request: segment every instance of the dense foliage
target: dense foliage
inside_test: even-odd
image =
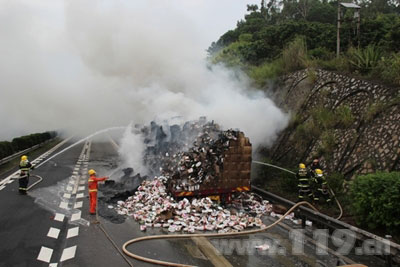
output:
[[[45,132],[43,133],[37,133],[19,137],[13,139],[11,142],[5,141],[0,142],[0,159],[11,155],[17,152],[31,147],[44,142],[53,138],[56,136],[56,132]]]
[[[393,172],[389,173],[378,173],[361,176],[356,177],[350,186],[353,203],[354,213],[358,216],[360,224],[368,226],[370,228],[385,227],[391,234],[398,234],[400,229],[400,172]]]
[[[241,66],[262,87],[264,80],[301,67],[316,66],[333,70],[357,72],[361,75],[372,75],[394,84],[400,85],[400,76],[398,71],[400,67],[399,53],[400,49],[400,9],[398,1],[376,0],[363,0],[357,2],[361,7],[360,35],[357,35],[357,21],[354,17],[354,10],[342,8],[343,12],[343,20],[341,30],[341,43],[342,59],[336,59],[337,13],[337,1],[319,0],[263,0],[260,7],[256,5],[248,5],[248,13],[243,20],[238,21],[236,28],[227,32],[221,36],[217,42],[213,42],[208,51],[213,62],[217,63],[221,62],[230,66]],[[292,46],[299,48],[297,55],[301,57],[302,65],[295,61],[293,66],[286,60],[294,57],[284,57]],[[304,47],[299,46],[300,39],[304,43]],[[296,56],[296,52],[292,50],[290,56]]]

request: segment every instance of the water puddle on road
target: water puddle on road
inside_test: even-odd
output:
[[[70,205],[71,199],[65,198],[64,199],[65,187],[66,189],[69,181],[69,178],[67,178],[54,185],[48,187],[33,189],[29,191],[29,195],[35,199],[34,202],[43,208],[53,213],[60,213],[65,215],[70,218],[74,214],[81,212],[79,209],[69,208],[65,209],[60,207],[60,203],[64,202],[65,203],[69,203],[68,207]],[[88,221],[82,218],[71,223],[75,224],[75,223],[87,226],[91,225]]]

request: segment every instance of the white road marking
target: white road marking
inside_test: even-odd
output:
[[[78,175],[78,172],[77,171],[73,171],[72,174],[74,175]]]
[[[77,236],[78,236],[79,232],[79,227],[75,227],[70,229],[69,228],[67,235],[66,239],[67,237],[67,239],[70,238]]]
[[[42,246],[39,254],[37,258],[38,260],[49,263],[53,252],[53,249]]]
[[[81,201],[77,202],[76,202],[74,206],[75,209],[82,208],[83,204],[83,202]]]
[[[0,186],[0,190],[2,190],[6,187],[3,185],[2,185]]]
[[[69,186],[65,189],[68,191],[72,191],[73,189],[73,187],[71,186]]]
[[[78,189],[78,191],[82,191],[85,190],[85,186],[79,186]]]
[[[5,183],[9,184],[15,181],[12,179],[8,181]]]
[[[71,194],[68,193],[64,193],[63,197],[68,199],[71,198]]]
[[[83,198],[84,197],[84,193],[79,193],[76,195],[76,199]]]
[[[75,257],[75,254],[77,246],[73,246],[65,249],[64,250],[61,257],[60,261],[62,262]]]
[[[54,228],[52,226],[49,230],[49,231],[47,235],[49,237],[57,239],[59,235],[60,231],[60,229]]]
[[[83,179],[81,182],[80,180],[80,185],[82,185],[86,183],[85,179],[84,181]]]
[[[81,211],[80,211],[77,213],[72,214],[71,219],[71,221],[75,221],[80,219],[81,217]]]
[[[59,207],[64,209],[68,209],[68,202],[66,202],[62,201],[59,206]]]
[[[58,265],[58,263],[52,263],[48,266],[51,267],[57,267]]]
[[[65,215],[64,214],[56,213],[55,218],[54,216],[54,220],[58,221],[63,222]]]

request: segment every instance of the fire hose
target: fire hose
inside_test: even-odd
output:
[[[194,267],[194,266],[157,260],[141,256],[128,251],[127,247],[132,244],[144,241],[159,239],[179,239],[183,238],[204,237],[212,238],[223,237],[230,237],[246,235],[258,233],[265,231],[273,227],[282,221],[288,215],[294,210],[298,207],[302,205],[306,205],[318,212],[316,208],[308,202],[303,201],[298,203],[297,203],[288,210],[283,216],[273,223],[267,226],[257,229],[234,233],[198,234],[185,234],[163,235],[157,235],[141,237],[129,240],[123,244],[122,249],[125,254],[130,257],[148,263],[166,266],[183,267]]]
[[[329,191],[335,200],[336,203],[339,209],[340,213],[338,217],[335,219],[339,220],[342,218],[343,214],[343,209],[341,205],[333,191],[328,184],[328,187]],[[253,163],[254,163],[271,167],[285,171],[291,174],[295,175],[297,174],[287,169],[277,166],[267,163],[257,161],[253,161]]]
[[[28,191],[35,186],[41,182],[42,182],[43,178],[41,176],[37,175],[30,175],[29,177],[34,177],[38,178],[38,180],[32,184],[28,187],[27,186],[27,191]],[[28,175],[23,175],[25,176],[12,177],[12,179],[19,179],[26,178],[27,176]]]

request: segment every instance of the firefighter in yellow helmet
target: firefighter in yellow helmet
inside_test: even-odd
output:
[[[330,203],[331,201],[330,193],[329,192],[327,182],[323,174],[323,171],[320,169],[316,169],[315,171],[314,182],[316,186],[316,189],[314,193],[314,201],[319,202],[323,197],[327,203]]]
[[[90,214],[95,214],[96,212],[97,200],[98,182],[107,180],[109,178],[107,177],[96,177],[96,173],[95,170],[91,169],[88,172],[89,176],[88,183],[89,194],[90,210]]]
[[[21,160],[19,166],[20,171],[19,186],[19,193],[23,195],[26,195],[27,193],[27,189],[29,181],[30,172],[31,168],[33,171],[34,167],[29,161],[27,156],[25,155],[24,154],[21,158]]]
[[[307,170],[305,164],[301,163],[299,165],[299,169],[296,175],[296,176],[298,180],[298,191],[299,189],[298,197],[298,201],[303,201],[307,199],[308,198],[312,199],[313,198],[313,194],[310,188],[310,178],[311,178],[310,174]]]

